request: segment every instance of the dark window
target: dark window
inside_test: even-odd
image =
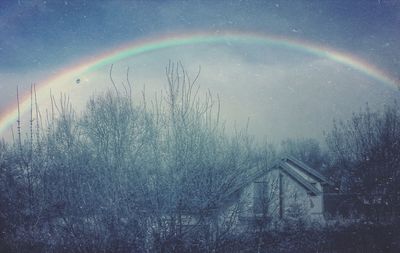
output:
[[[255,214],[260,214],[266,212],[268,205],[268,195],[267,191],[268,187],[267,186],[267,182],[263,181],[259,182],[255,182],[254,185],[254,210]]]

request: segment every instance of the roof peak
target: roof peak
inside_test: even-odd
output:
[[[282,162],[286,162],[295,167],[304,173],[310,176],[317,181],[322,184],[331,184],[331,182],[324,176],[321,173],[302,162],[294,157],[290,155],[285,155],[279,159],[278,163],[274,164],[273,168],[274,167],[280,163]]]

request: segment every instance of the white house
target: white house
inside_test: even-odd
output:
[[[235,216],[234,226],[242,227],[248,227],[249,224],[269,226],[273,225],[284,219],[301,219],[323,223],[325,222],[324,215],[324,191],[330,183],[327,178],[314,169],[308,166],[302,162],[290,156],[287,156],[280,159],[269,168],[254,171],[235,188],[229,193],[228,201],[221,213],[218,224],[228,219],[232,221],[232,217]]]
[[[258,168],[248,171],[247,176],[238,177],[234,187],[227,192],[222,197],[220,202],[206,212],[198,213],[186,213],[181,216],[180,220],[183,225],[183,230],[188,234],[194,232],[200,236],[207,238],[218,238],[218,236],[227,232],[241,231],[251,229],[273,229],[282,224],[282,220],[301,220],[312,222],[325,223],[324,212],[324,191],[331,183],[322,174],[298,160],[289,156],[287,156],[275,162],[272,166],[265,168]]]

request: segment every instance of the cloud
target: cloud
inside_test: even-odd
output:
[[[181,60],[188,72],[193,76],[197,73],[199,65],[201,67],[200,84],[204,93],[209,89],[214,95],[218,94],[222,104],[221,118],[226,121],[227,131],[232,133],[234,125],[244,127],[250,118],[250,132],[260,138],[267,137],[274,142],[289,137],[309,137],[322,138],[324,130],[330,129],[333,119],[344,119],[349,117],[353,111],[357,111],[367,103],[373,108],[378,108],[387,102],[391,102],[395,95],[392,88],[373,80],[367,76],[349,68],[326,59],[315,57],[298,52],[266,47],[251,47],[240,45],[192,45],[161,50],[129,58],[115,63],[113,77],[118,85],[125,80],[127,66],[131,67],[131,80],[134,85],[134,95],[141,98],[141,91],[145,84],[147,95],[151,98],[154,93],[166,88],[165,67],[169,60]],[[51,86],[53,94],[57,95],[64,91],[78,110],[84,108],[87,101],[94,93],[98,94],[112,87],[108,78],[109,66],[105,66],[95,71],[80,76],[72,75],[58,84]],[[42,110],[48,103],[48,91],[42,91],[40,97]],[[77,77],[81,80],[80,84],[76,84]]]
[[[170,33],[188,33],[200,30],[211,32],[233,30],[264,33],[304,40],[350,52],[398,76],[400,47],[398,30],[400,13],[398,1],[390,0],[367,2],[362,0],[339,3],[335,1],[261,1],[128,1],[123,0],[107,1],[55,1],[22,0],[0,3],[0,78],[0,115],[11,104],[15,104],[15,93],[17,85],[27,92],[32,82],[41,84],[56,71],[135,40]],[[231,130],[235,121],[240,128],[250,117],[250,131],[258,136],[265,136],[277,140],[292,136],[309,136],[321,138],[322,130],[330,128],[332,118],[345,118],[368,102],[371,107],[379,108],[397,95],[393,90],[362,74],[330,61],[283,48],[251,45],[226,44],[216,45],[190,45],[153,52],[116,62],[114,68],[114,77],[118,83],[124,80],[126,67],[131,66],[131,78],[134,83],[137,97],[145,84],[148,96],[166,87],[164,69],[169,60],[181,60],[188,71],[194,75],[201,64],[202,72],[199,81],[204,88],[219,94],[223,105],[222,117],[227,120],[227,128]],[[81,76],[74,74],[51,85],[53,94],[66,93],[78,110],[82,109],[91,95],[111,87],[108,75],[109,65]],[[42,110],[49,104],[49,90],[43,90],[40,95]],[[77,77],[82,81],[76,85]]]

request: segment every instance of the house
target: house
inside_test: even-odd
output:
[[[281,220],[302,220],[312,222],[325,223],[324,192],[331,184],[327,178],[317,171],[291,156],[287,156],[278,160],[271,167],[255,168],[236,178],[236,181],[220,199],[200,212],[182,210],[176,223],[180,224],[179,233],[201,240],[217,240],[221,235],[254,229],[273,229],[282,224]],[[167,214],[163,219],[168,223],[170,218]]]
[[[331,184],[328,179],[319,172],[293,157],[287,156],[280,159],[268,168],[257,169],[249,173],[249,176],[239,184],[228,194],[227,203],[221,213],[218,224],[227,219],[226,216],[235,221],[231,226],[242,227],[249,227],[249,225],[257,225],[270,226],[278,223],[283,219],[301,219],[323,223],[325,222],[324,213],[324,193]],[[231,218],[235,215],[235,219]]]

